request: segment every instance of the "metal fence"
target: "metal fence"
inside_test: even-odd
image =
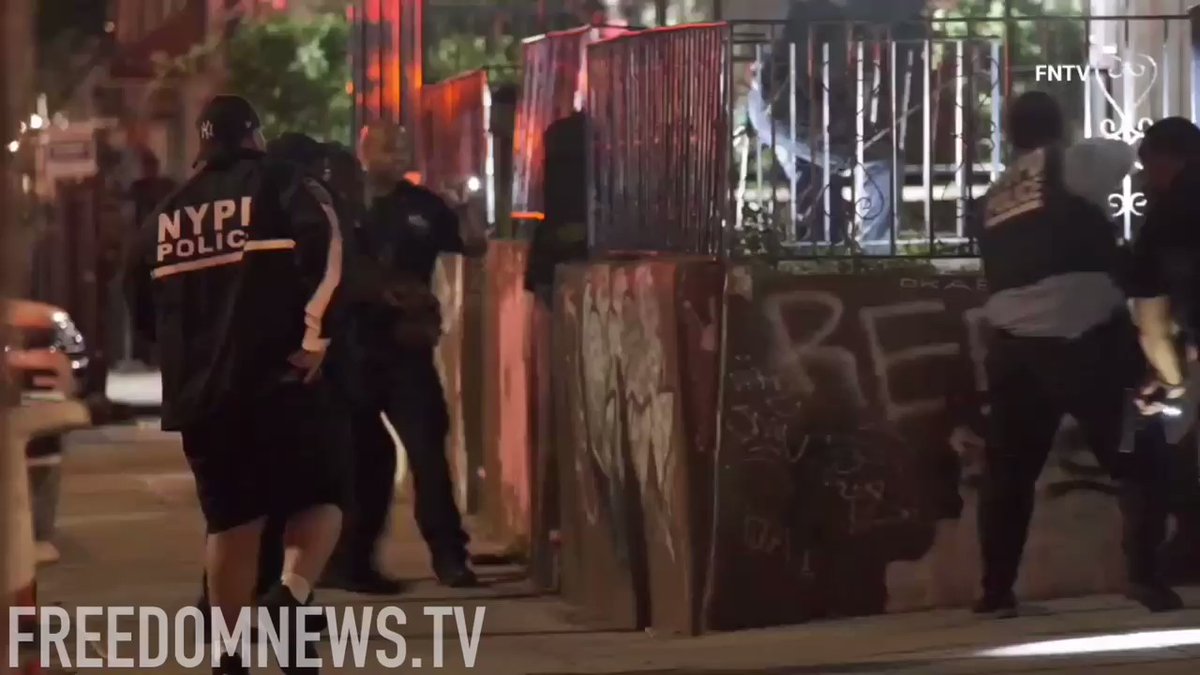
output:
[[[932,20],[906,24],[812,23],[797,31],[780,22],[732,24],[733,189],[731,254],[780,256],[916,254],[930,256],[967,256],[975,254],[970,225],[980,197],[1003,170],[1006,157],[1001,121],[1004,99],[1026,89],[1044,89],[1059,98],[1075,136],[1101,136],[1136,143],[1153,118],[1190,114],[1191,27],[1185,15],[1106,17],[1054,16]],[[1127,237],[1136,229],[1146,201],[1129,178],[1108,200]]]
[[[493,183],[491,135],[488,130],[491,114],[489,81],[487,71],[477,69],[439,83],[425,86],[422,98],[421,153],[425,178],[429,185],[460,190],[465,187],[474,192],[485,192],[488,223],[494,223],[495,187]]]
[[[513,169],[512,208],[516,214],[541,213],[544,209],[542,201],[542,176],[544,155],[543,136],[550,124],[577,111],[582,102],[587,44],[623,33],[625,29],[613,27],[583,27],[532,38],[523,43],[523,67],[521,95],[518,105],[513,141],[514,165]]]
[[[591,246],[599,252],[646,251],[697,254],[720,254],[728,191],[729,110],[726,98],[729,60],[729,33],[726,24],[705,24],[644,31],[598,42],[588,47],[587,80],[588,150],[590,193],[589,225]]]

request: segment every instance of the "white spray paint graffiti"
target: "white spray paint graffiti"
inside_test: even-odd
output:
[[[942,359],[956,357],[961,353],[957,342],[947,342],[913,346],[888,352],[884,349],[881,337],[880,324],[890,319],[901,317],[945,315],[946,307],[943,301],[915,301],[860,309],[860,319],[866,333],[874,372],[878,383],[879,397],[889,421],[897,421],[903,418],[939,412],[945,409],[946,401],[944,397],[936,397],[906,401],[897,401],[891,388],[890,371],[898,366],[916,361],[934,358]]]
[[[627,269],[595,268],[596,274],[585,287],[581,342],[584,397],[587,410],[587,433],[592,455],[605,475],[619,484],[624,482],[623,443],[628,440],[632,462],[642,495],[655,501],[668,552],[674,560],[675,552],[671,532],[672,509],[669,497],[677,460],[673,452],[676,400],[675,393],[667,383],[666,360],[660,335],[662,318],[650,267],[640,266],[634,269],[632,283]],[[651,475],[656,479],[651,490]],[[622,428],[622,412],[626,428]]]
[[[844,306],[840,298],[829,292],[802,290],[776,294],[763,302],[763,311],[771,329],[773,344],[780,348],[773,349],[776,361],[774,365],[791,386],[805,398],[814,394],[817,387],[810,374],[810,366],[823,365],[838,373],[840,381],[846,385],[857,407],[866,407],[866,400],[858,379],[857,359],[847,348],[824,344],[837,328],[844,314]],[[798,340],[790,333],[785,318],[785,309],[790,310],[804,305],[825,310],[824,321],[806,337]]]

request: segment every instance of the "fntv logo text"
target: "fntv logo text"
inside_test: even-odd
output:
[[[1035,80],[1039,82],[1084,82],[1098,71],[1089,65],[1067,65],[1039,64],[1035,67]]]

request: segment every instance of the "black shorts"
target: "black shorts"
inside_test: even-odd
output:
[[[183,448],[195,479],[199,501],[210,533],[222,532],[266,516],[286,517],[317,505],[343,505],[347,492],[346,421],[330,400],[325,383],[309,385],[283,384],[276,390],[246,406],[216,414],[182,430]]]

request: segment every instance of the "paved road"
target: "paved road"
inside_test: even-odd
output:
[[[493,585],[477,591],[452,591],[437,587],[429,578],[425,554],[413,531],[408,504],[399,504],[384,555],[386,567],[416,582],[412,592],[397,599],[368,599],[347,594],[324,594],[321,599],[336,607],[401,607],[410,619],[405,633],[409,658],[421,658],[423,670],[433,665],[432,624],[422,616],[424,606],[457,604],[487,610],[474,672],[490,675],[556,674],[731,675],[754,672],[781,675],[820,673],[902,673],[923,674],[1045,672],[1157,674],[1200,672],[1200,647],[1195,644],[1103,654],[1028,658],[979,656],[982,650],[1072,636],[1200,627],[1200,592],[1187,593],[1193,611],[1152,617],[1116,598],[1090,598],[1050,603],[1030,610],[1033,615],[1009,621],[982,621],[959,610],[814,623],[808,625],[689,638],[592,631],[561,601],[532,593],[516,568],[488,568],[483,576]],[[70,608],[85,605],[154,605],[171,610],[189,605],[197,591],[202,530],[189,478],[174,437],[149,428],[128,428],[82,431],[70,439],[60,523],[62,562],[41,574],[41,599]],[[459,631],[449,628],[443,673],[467,672],[457,641]],[[365,669],[326,667],[325,673],[384,673],[379,665]],[[371,649],[390,647],[378,638],[370,643]],[[175,666],[151,672],[190,672]],[[1200,644],[1196,630],[1186,641]]]

